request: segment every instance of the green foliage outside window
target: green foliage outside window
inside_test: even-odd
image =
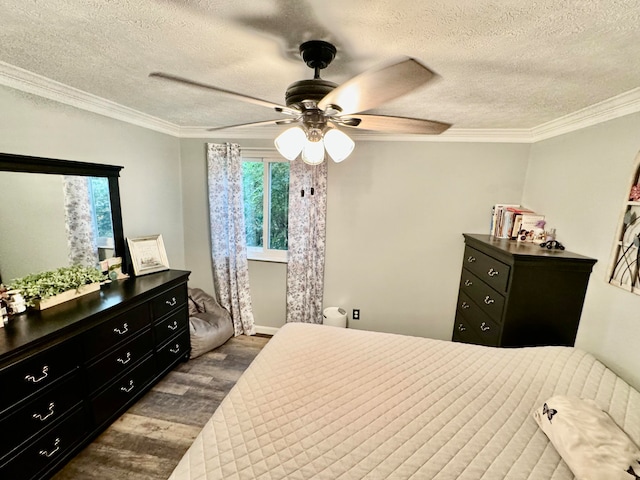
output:
[[[287,250],[288,244],[288,210],[289,178],[289,164],[285,162],[267,162],[243,161],[243,191],[247,247],[266,247],[275,250]],[[268,202],[268,225],[265,225],[264,212],[264,201]],[[265,168],[268,167],[267,189],[265,193]],[[265,246],[265,236],[269,244]],[[268,194],[265,201],[265,194]]]
[[[100,238],[113,238],[113,232],[111,211],[108,179],[105,177],[89,177],[91,195],[92,207],[95,218],[97,232],[96,236]]]
[[[243,172],[243,186],[245,225],[247,246],[252,247],[263,247],[263,212],[264,190],[263,186],[264,172],[264,164],[261,162],[246,161],[242,163]]]
[[[279,162],[270,163],[270,184],[271,188],[270,197],[270,229],[269,248],[279,250],[287,250],[288,244],[288,206],[289,184],[289,163]]]

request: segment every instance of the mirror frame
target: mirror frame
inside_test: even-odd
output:
[[[123,228],[120,197],[118,180],[120,171],[123,167],[119,166],[64,160],[42,157],[38,157],[4,153],[0,153],[0,171],[67,175],[101,177],[108,178],[115,249],[116,255],[122,257],[123,263],[123,272],[128,273],[129,260],[125,243]]]

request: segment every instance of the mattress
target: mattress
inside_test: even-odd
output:
[[[254,479],[545,479],[568,480],[574,476],[534,420],[530,412],[554,394],[565,394],[594,399],[636,443],[640,445],[640,394],[590,354],[577,348],[545,347],[502,349],[407,336],[307,324],[287,324],[274,336],[247,369],[197,437],[169,478],[175,480]]]

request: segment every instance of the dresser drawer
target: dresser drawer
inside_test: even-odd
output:
[[[470,247],[466,245],[464,257],[463,267],[470,271],[483,281],[499,292],[506,292],[510,271],[510,267],[492,257]]]
[[[56,386],[50,389],[0,421],[0,432],[4,432],[0,437],[0,458],[10,452],[34,434],[51,426],[73,408],[82,402],[82,396],[78,374],[74,374]]]
[[[87,382],[90,392],[94,392],[118,376],[122,374],[152,352],[153,348],[153,339],[150,329],[145,329],[137,336],[107,355],[97,361],[92,365],[87,368]]]
[[[96,425],[100,426],[136,397],[155,376],[155,362],[153,356],[149,356],[140,364],[125,375],[121,377],[109,387],[98,395],[91,401],[93,413]]]
[[[149,309],[146,303],[125,312],[93,328],[84,335],[84,343],[86,354],[86,358],[91,359],[103,354],[104,351],[122,342],[129,340],[139,332],[150,324]]]
[[[188,329],[183,329],[176,337],[169,340],[169,342],[160,348],[157,353],[157,362],[159,371],[163,371],[171,366],[190,352],[190,338]]]
[[[185,285],[181,285],[163,293],[154,299],[152,301],[153,320],[157,320],[170,313],[176,311],[185,305],[187,300],[187,289]]]
[[[36,477],[41,478],[38,474],[65,456],[67,452],[77,444],[88,430],[88,423],[84,409],[78,408],[66,419],[44,435],[36,440],[0,468],[0,478],[7,479],[14,479],[29,480]]]
[[[182,309],[153,326],[156,345],[161,345],[169,338],[177,333],[181,329],[187,328],[188,324],[188,315],[186,309]]]
[[[486,313],[497,322],[501,322],[505,300],[504,296],[497,292],[466,269],[463,268],[460,283],[460,290],[466,294]]]
[[[0,373],[0,383],[3,387],[0,396],[0,411],[55,383],[66,375],[79,367],[75,352],[76,342],[67,342],[61,345],[51,348],[3,369]],[[9,389],[3,386],[10,386]]]
[[[478,344],[479,340],[474,333],[469,323],[460,313],[456,313],[455,319],[455,323],[453,332],[452,341],[467,343]]]
[[[496,323],[486,314],[468,297],[460,291],[458,303],[458,315],[460,315],[466,320],[466,324],[477,338],[479,344],[490,346],[498,346],[500,338],[500,326]]]

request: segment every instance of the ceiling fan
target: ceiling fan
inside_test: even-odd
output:
[[[312,40],[300,44],[300,52],[305,63],[314,70],[314,79],[296,81],[288,87],[285,94],[285,106],[167,73],[153,72],[149,76],[224,94],[245,102],[270,108],[289,117],[278,119],[212,128],[210,131],[232,128],[265,125],[295,125],[275,138],[275,146],[286,159],[293,160],[300,155],[305,163],[316,164],[323,162],[325,149],[334,161],[339,162],[349,156],[355,144],[340,128],[408,134],[439,134],[449,128],[450,124],[423,119],[393,116],[376,115],[361,113],[406,94],[434,79],[438,76],[414,58],[408,57],[391,64],[371,69],[357,75],[341,85],[320,78],[320,70],[324,69],[335,59],[336,47],[326,41]]]

